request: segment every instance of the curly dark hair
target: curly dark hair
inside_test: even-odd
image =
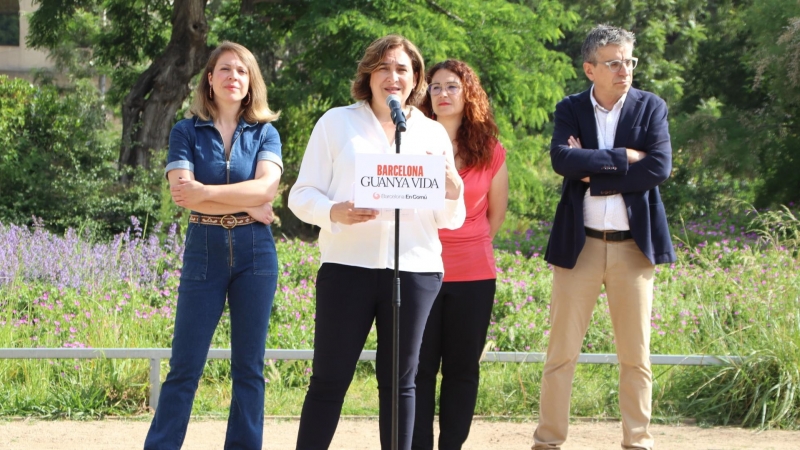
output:
[[[429,83],[436,72],[443,69],[451,71],[459,77],[462,85],[462,92],[464,103],[464,115],[456,136],[456,143],[458,147],[458,154],[467,167],[485,168],[490,166],[499,131],[495,122],[488,96],[482,87],[479,78],[472,68],[462,61],[450,59],[435,64],[427,73],[425,82]],[[432,108],[432,101],[429,91],[425,96],[419,107],[425,115],[435,120],[436,116]]]

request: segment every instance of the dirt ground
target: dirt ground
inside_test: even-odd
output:
[[[140,419],[88,421],[50,421],[20,420],[0,421],[0,450],[91,450],[140,449],[149,425],[148,416]],[[686,425],[652,425],[652,431],[656,439],[656,448],[660,450],[686,449],[724,450],[735,449],[757,449],[800,450],[800,431],[772,431],[758,432],[732,427],[708,428]],[[463,450],[504,449],[526,450],[530,448],[534,423],[476,420]],[[620,449],[621,430],[619,422],[601,422],[582,421],[571,424],[569,439],[562,450],[583,450]],[[343,450],[379,449],[378,425],[375,419],[342,419],[330,449]],[[192,419],[184,446],[188,450],[215,450],[223,448],[225,423],[221,420]],[[270,418],[265,421],[264,449],[293,449],[298,426],[297,418]]]

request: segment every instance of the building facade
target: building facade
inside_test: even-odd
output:
[[[32,69],[41,69],[54,70],[54,65],[48,58],[47,52],[28,48],[25,42],[29,27],[28,20],[28,15],[35,10],[31,0],[0,0],[0,74],[6,74],[13,77],[19,77],[28,79],[32,78],[31,73]]]

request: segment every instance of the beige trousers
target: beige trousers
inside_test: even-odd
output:
[[[610,242],[588,237],[574,269],[554,268],[550,315],[551,329],[542,379],[539,422],[534,434],[534,449],[558,449],[567,439],[571,391],[576,364],[602,285],[605,285],[614,332],[620,372],[619,401],[623,432],[622,448],[653,449],[653,437],[648,431],[651,412],[652,376],[649,354],[654,268],[632,239],[620,242]]]

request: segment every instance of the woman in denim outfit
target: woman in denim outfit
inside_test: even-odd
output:
[[[177,123],[171,131],[166,171],[174,202],[192,211],[186,238],[169,372],[161,390],[160,401],[144,445],[145,449],[178,449],[182,446],[191,412],[194,397],[212,339],[227,299],[231,324],[231,372],[233,386],[225,449],[262,449],[264,395],[263,360],[269,319],[277,282],[277,256],[269,224],[273,217],[270,203],[276,194],[282,169],[279,134],[270,123],[279,116],[268,108],[265,85],[253,54],[238,43],[223,42],[211,55],[200,80],[190,112],[194,115]]]

